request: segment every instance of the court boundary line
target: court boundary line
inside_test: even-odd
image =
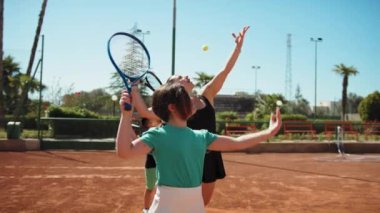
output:
[[[294,169],[285,168],[273,166],[256,164],[254,163],[250,163],[238,161],[224,159],[225,162],[235,163],[245,165],[259,167],[271,169],[281,170],[291,172],[306,174],[323,176],[335,178],[344,179],[354,180],[359,181],[371,183],[375,183],[380,184],[380,181],[377,181],[360,178],[351,177],[335,175],[331,174],[327,174],[314,172],[306,171]]]

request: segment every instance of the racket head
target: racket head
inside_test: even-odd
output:
[[[144,77],[144,84],[153,92],[162,85],[162,83],[161,81],[155,73],[151,71],[148,71]]]
[[[141,79],[150,68],[150,54],[145,46],[138,38],[131,34],[123,32],[118,32],[113,34],[108,41],[107,50],[108,50],[108,54],[112,64],[123,79],[123,80],[126,85],[127,89],[130,89],[130,83],[133,83]]]
[[[111,62],[122,79],[123,82],[129,93],[131,92],[131,88],[133,84],[142,78],[150,68],[150,55],[147,49],[143,43],[138,38],[131,34],[123,32],[117,32],[110,37],[107,44],[107,49],[109,58]],[[125,110],[129,110],[132,108],[129,104],[125,104]]]

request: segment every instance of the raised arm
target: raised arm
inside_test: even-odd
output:
[[[147,106],[145,104],[140,94],[140,92],[137,86],[133,86],[132,89],[132,96],[133,104],[135,108],[140,115],[142,117],[146,118],[150,120],[160,120],[160,119],[153,111],[149,110]]]
[[[209,145],[208,149],[216,151],[225,151],[242,150],[256,145],[263,141],[264,141],[276,135],[279,130],[280,130],[282,122],[281,118],[280,109],[277,107],[275,116],[272,116],[268,129],[258,132],[248,134],[235,138],[234,137],[220,136],[211,144]]]
[[[131,99],[127,91],[123,91],[122,96],[121,94],[120,104],[121,116],[119,125],[116,138],[116,152],[119,157],[127,159],[137,156],[149,153],[152,149],[150,147],[142,142],[142,140],[138,139],[132,127],[132,110],[128,111],[124,110],[124,103],[131,103],[130,99]]]
[[[245,34],[249,28],[249,26],[245,26],[242,30],[237,36],[233,33],[233,37],[235,40],[236,45],[224,68],[209,82],[201,89],[201,95],[205,96],[213,105],[214,99],[215,97],[222,87],[228,75],[234,66],[239,56],[244,40]]]

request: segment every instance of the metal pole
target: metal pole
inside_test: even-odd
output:
[[[174,75],[175,73],[175,47],[176,31],[176,0],[173,0],[173,24],[172,41],[172,67],[171,74]]]
[[[257,70],[261,68],[260,66],[252,66],[252,69],[256,70],[255,71],[255,88],[254,92],[256,95],[257,91]]]
[[[323,39],[319,37],[320,38],[313,39],[315,38],[312,38],[309,40],[315,43],[315,86],[314,103],[314,119],[316,119],[317,115],[317,44],[318,42],[322,42],[323,40]]]
[[[315,42],[315,95],[314,104],[315,102],[314,107],[314,119],[316,119],[317,111],[317,39]]]
[[[38,117],[38,138],[41,142],[42,139],[41,128],[41,115],[42,97],[42,85],[43,67],[44,49],[44,35],[42,35],[41,50],[41,56],[40,63],[41,61],[40,74],[39,97]]]
[[[255,70],[255,93],[257,93],[257,67]]]

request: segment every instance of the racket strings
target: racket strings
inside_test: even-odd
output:
[[[138,78],[149,69],[149,64],[148,59],[145,52],[143,48],[139,43],[122,35],[121,39],[123,40],[120,45],[120,41],[114,44],[113,46],[115,50],[114,52],[117,52],[119,56],[117,60],[118,60],[118,65],[121,71],[126,75],[133,78]]]
[[[152,91],[154,91],[162,85],[162,82],[160,80],[153,72],[149,71],[146,75],[144,79],[145,80],[144,84],[149,87]]]

